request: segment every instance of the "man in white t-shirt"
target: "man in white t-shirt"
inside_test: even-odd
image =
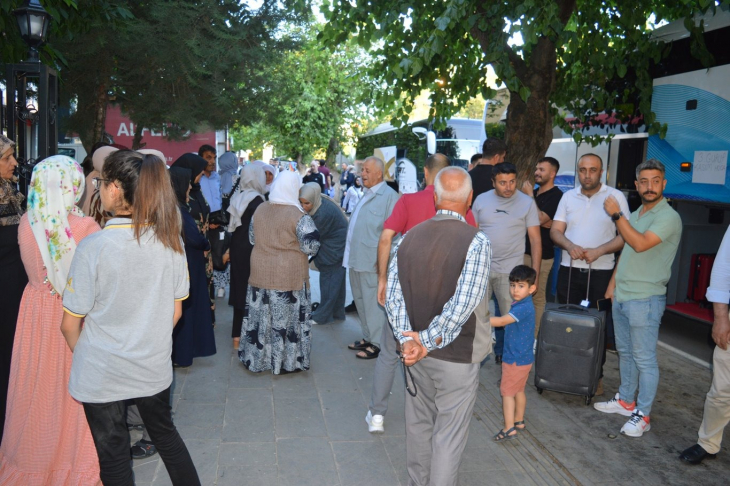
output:
[[[615,253],[623,249],[624,241],[617,233],[614,222],[604,208],[604,201],[611,195],[618,201],[622,214],[630,214],[628,204],[622,192],[601,183],[603,168],[602,158],[594,154],[585,154],[578,160],[578,175],[580,187],[569,190],[563,195],[552,223],[550,237],[557,246],[563,249],[558,278],[557,296],[560,303],[582,304],[587,299],[589,308],[597,308],[599,300],[603,300],[615,265]],[[602,382],[599,382],[597,395],[602,395]],[[590,268],[590,290],[588,286],[589,266]],[[569,276],[571,286],[568,290]],[[570,269],[572,258],[572,272]],[[605,350],[603,360],[605,363]]]
[[[478,196],[472,206],[472,211],[480,230],[484,232],[490,240],[492,251],[492,257],[486,297],[476,308],[475,315],[479,326],[484,319],[489,319],[488,303],[493,291],[497,299],[498,308],[505,315],[509,310],[513,299],[509,293],[509,275],[514,266],[523,265],[526,237],[530,240],[533,266],[539,274],[541,262],[542,250],[538,210],[534,199],[517,190],[516,179],[516,167],[510,163],[503,162],[493,166],[492,171],[493,189]],[[504,340],[504,328],[496,328],[496,343],[494,350],[496,364],[501,363]]]

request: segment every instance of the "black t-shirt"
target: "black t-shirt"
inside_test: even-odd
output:
[[[315,182],[319,184],[324,195],[325,191],[325,187],[324,174],[320,172],[316,173],[303,176],[303,184],[311,182]]]
[[[472,204],[480,194],[487,192],[493,189],[492,172],[493,165],[479,164],[469,171],[472,181],[473,195],[472,200]]]
[[[553,220],[563,193],[556,185],[553,188],[535,197],[536,204],[539,210],[547,214]],[[554,244],[550,237],[550,229],[540,226],[542,245],[542,259],[545,260],[554,258]],[[531,250],[529,236],[526,237],[525,254],[530,256]]]

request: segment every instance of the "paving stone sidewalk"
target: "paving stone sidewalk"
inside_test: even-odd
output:
[[[350,314],[344,323],[314,327],[310,371],[277,377],[268,373],[254,374],[244,369],[232,349],[230,335],[232,312],[225,299],[218,299],[216,336],[218,352],[214,357],[196,359],[189,369],[176,369],[173,387],[174,420],[189,449],[204,485],[392,486],[409,484],[405,463],[404,391],[402,375],[397,375],[382,436],[369,434],[364,419],[369,401],[374,361],[357,360],[345,345],[361,337],[356,314]],[[528,387],[527,430],[517,440],[501,445],[491,441],[501,422],[501,401],[499,395],[500,368],[491,361],[483,367],[467,445],[459,473],[460,485],[596,485],[601,484],[672,485],[727,485],[730,474],[730,456],[725,448],[717,460],[693,468],[678,461],[678,452],[695,442],[705,396],[710,384],[711,372],[660,348],[661,383],[652,416],[652,430],[639,439],[630,439],[617,434],[625,417],[602,414],[583,404],[583,398],[547,392],[538,395],[533,386]],[[136,484],[159,486],[171,483],[158,455],[134,462]],[[609,354],[605,370],[606,398],[615,392],[619,382],[617,355]],[[313,300],[318,300],[317,278],[313,278]],[[140,437],[139,432],[132,432],[132,442]],[[730,444],[730,433],[726,433],[725,444]]]

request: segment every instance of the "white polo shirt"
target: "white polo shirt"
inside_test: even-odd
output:
[[[630,212],[626,199],[622,192],[603,183],[598,192],[591,197],[584,196],[580,187],[569,190],[562,197],[553,220],[565,222],[566,226],[565,236],[570,241],[586,249],[598,247],[613,239],[617,233],[615,225],[611,218],[604,209],[604,203],[607,197],[613,195],[618,202],[622,212],[628,217]],[[599,257],[590,268],[598,270],[613,270],[615,262],[614,254],[610,253]],[[561,266],[570,266],[570,256],[567,251],[562,251]],[[588,268],[588,264],[583,260],[575,260],[572,265],[577,268]]]

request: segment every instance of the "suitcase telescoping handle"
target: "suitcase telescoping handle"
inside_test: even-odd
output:
[[[572,276],[573,260],[571,256],[570,262],[569,273],[568,286],[566,298],[568,304],[570,305],[571,278]],[[591,268],[592,264],[589,262],[588,272],[588,276],[586,294],[585,301],[589,301],[589,296],[591,272]],[[584,308],[581,306],[574,306],[577,307]]]

